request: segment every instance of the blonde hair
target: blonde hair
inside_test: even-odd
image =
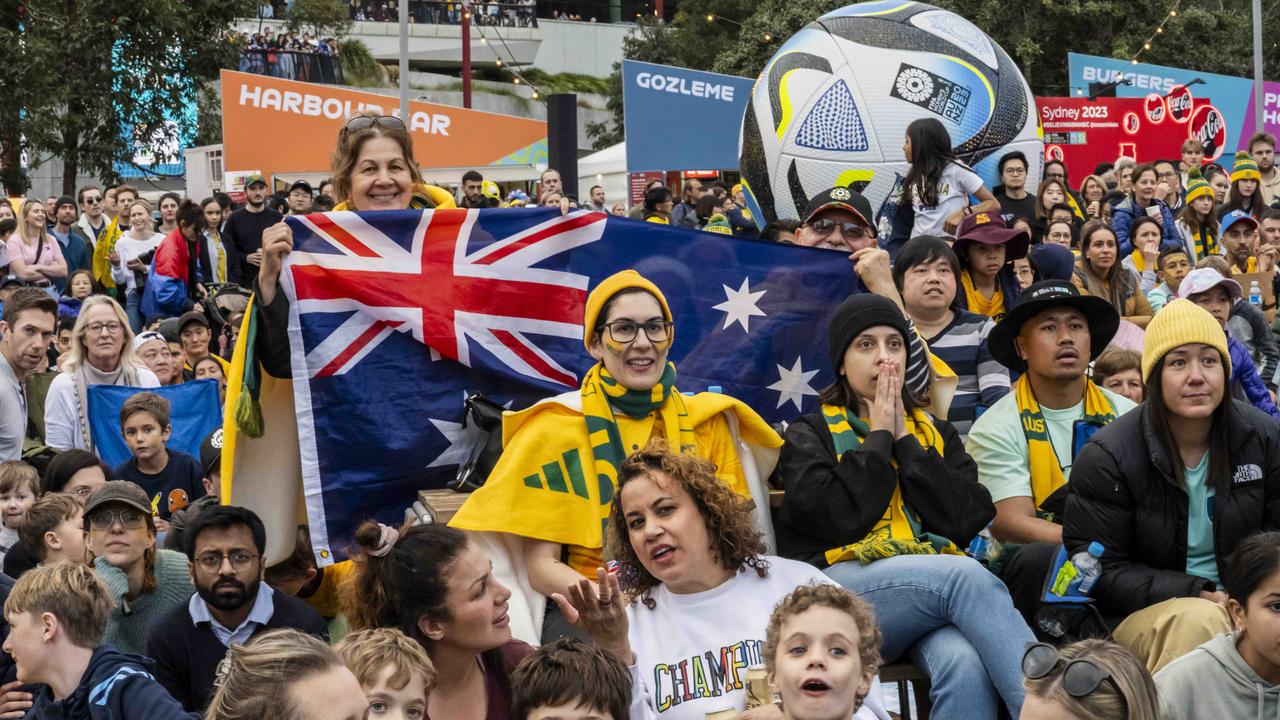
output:
[[[1160,720],[1158,697],[1152,678],[1141,662],[1122,646],[1104,640],[1088,639],[1065,646],[1058,651],[1063,663],[1046,677],[1025,680],[1026,693],[1052,702],[1081,720]],[[1062,685],[1064,663],[1074,659],[1087,659],[1110,675],[1109,680],[1105,680],[1089,695],[1077,698],[1070,695]]]
[[[343,662],[354,674],[362,686],[367,689],[375,685],[383,670],[389,665],[394,669],[387,683],[392,689],[401,690],[416,676],[423,684],[424,698],[430,694],[437,682],[437,674],[433,664],[422,646],[399,630],[392,628],[378,628],[348,633],[334,648]]]
[[[407,129],[386,128],[373,123],[369,127],[354,131],[348,131],[345,126],[340,132],[332,161],[333,175],[332,179],[334,196],[338,203],[348,203],[350,199],[351,184],[350,176],[354,170],[362,147],[368,140],[378,137],[386,137],[394,141],[399,145],[411,176],[414,186],[424,182],[413,154],[413,141]],[[347,121],[359,117],[379,118],[384,115],[380,112],[365,110],[352,115]]]
[[[1199,260],[1196,265],[1197,269],[1202,268],[1211,268],[1217,270],[1222,277],[1230,279],[1233,275],[1230,263],[1222,255],[1209,255]]]
[[[39,230],[40,236],[34,238],[28,235],[27,228],[27,213],[34,206],[44,207],[44,203],[38,199],[32,198],[27,198],[21,202],[17,216],[16,234],[24,245],[34,246],[38,243],[48,241],[48,234],[43,225]]]
[[[35,498],[39,496],[39,476],[35,469],[24,461],[6,461],[0,463],[0,493],[12,493],[18,488],[25,484]]]
[[[20,541],[28,551],[37,561],[44,562],[48,552],[44,537],[46,533],[54,530],[65,521],[82,516],[84,508],[82,501],[76,495],[58,492],[47,494],[33,504],[26,514],[18,532]]]
[[[336,652],[320,639],[293,629],[278,629],[262,633],[246,644],[232,644],[219,668],[215,684],[216,690],[205,714],[205,720],[309,720],[300,715],[291,692],[291,685],[333,668],[343,666]]]
[[[85,342],[87,319],[90,310],[99,305],[109,305],[122,327],[123,344],[120,356],[120,366],[130,365],[139,370],[146,367],[137,357],[133,348],[133,339],[134,335],[124,311],[116,300],[104,295],[93,295],[83,300],[73,331],[71,346],[59,364],[59,369],[66,373],[73,373],[87,358],[87,346]]]
[[[12,589],[4,605],[6,619],[21,613],[42,614],[48,612],[55,616],[72,644],[84,648],[96,648],[101,642],[112,606],[112,601],[108,590],[89,567],[79,564],[61,562],[35,568],[24,573]]]

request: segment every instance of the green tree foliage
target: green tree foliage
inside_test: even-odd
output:
[[[213,2],[174,0],[0,0],[0,46],[7,50],[0,68],[0,88],[6,88],[0,107],[0,181],[10,193],[25,192],[29,184],[18,168],[19,153],[26,151],[31,159],[57,155],[64,163],[63,192],[73,192],[77,173],[112,177],[116,161],[128,161],[139,149],[157,150],[171,145],[176,130],[165,119],[181,117],[188,102],[198,98],[202,83],[216,78],[220,67],[233,65],[236,48],[229,40],[233,19],[251,14],[254,0],[220,0]],[[137,144],[124,137],[123,128],[131,128]],[[174,160],[161,154],[157,160]]]
[[[990,35],[1016,61],[1036,95],[1065,95],[1068,91],[1067,53],[1072,52],[1127,59],[1141,51],[1140,61],[1230,75],[1252,76],[1250,0],[1181,0],[1176,17],[1169,17],[1161,33],[1155,36],[1148,51],[1141,48],[1175,4],[1173,0],[1144,3],[1116,0],[934,0],[931,4],[960,13]],[[625,44],[623,57],[755,78],[784,40],[820,16],[850,3],[843,0],[760,0],[745,6],[730,0],[690,0],[680,3],[681,11],[671,25],[643,25]],[[614,67],[609,103],[615,121],[588,127],[598,149],[623,140],[620,68]],[[1269,77],[1280,79],[1280,43],[1264,37],[1264,54]],[[1280,3],[1264,3],[1264,29],[1280,26]],[[741,27],[720,21],[708,23],[704,15],[710,13],[739,20]],[[733,16],[731,7],[739,7],[744,13]]]
[[[290,30],[300,34],[304,31],[312,33],[314,37],[340,36],[345,34],[351,25],[350,11],[347,5],[338,0],[294,0],[285,24]]]

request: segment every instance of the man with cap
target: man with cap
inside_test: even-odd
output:
[[[291,185],[288,198],[289,215],[305,215],[313,210],[314,193],[311,185],[306,180],[297,180]]]
[[[161,386],[177,384],[182,382],[182,373],[178,371],[177,361],[172,354],[165,338],[161,333],[154,331],[144,331],[135,336],[133,342],[134,352],[157,377]]]
[[[230,214],[222,235],[224,243],[234,258],[228,264],[228,274],[230,280],[244,287],[250,287],[262,262],[261,237],[265,229],[281,221],[283,217],[280,213],[267,207],[266,201],[270,193],[265,178],[258,173],[247,177],[245,183],[245,207]]]
[[[811,198],[805,209],[801,226],[796,231],[796,245],[849,252],[854,271],[868,291],[891,299],[906,316],[906,309],[893,278],[889,254],[877,246],[876,232],[871,220],[873,213],[870,202],[862,194],[847,187],[834,187]],[[927,352],[913,324],[908,320],[909,364],[904,383],[914,397],[923,398],[929,393],[930,380],[927,363],[920,362]]]
[[[1025,257],[1030,243],[1030,234],[1024,229],[1009,229],[1000,214],[989,212],[978,212],[964,217],[957,230],[956,239],[952,247],[963,269],[960,274],[959,282],[962,292],[957,292],[957,301],[962,308],[978,314],[987,316],[998,322],[1004,317],[1006,310],[1014,305],[1021,291],[1012,262]]]
[[[1225,254],[1233,273],[1250,273],[1258,270],[1258,260],[1257,256],[1260,226],[1257,220],[1248,212],[1241,210],[1232,210],[1221,217],[1220,230]]]
[[[69,275],[77,270],[89,268],[92,256],[92,241],[77,224],[78,212],[75,200],[70,195],[63,195],[56,200],[52,226],[49,231],[57,240],[67,266],[67,276],[60,278],[51,278],[52,285],[60,292],[64,289]]]
[[[1179,297],[1188,299],[1208,311],[1220,324],[1227,333],[1227,340],[1232,367],[1230,389],[1237,398],[1246,399],[1257,408],[1279,419],[1280,413],[1248,349],[1230,331],[1231,310],[1241,300],[1242,292],[1240,285],[1233,279],[1225,278],[1215,269],[1206,266],[1192,271],[1182,280],[1178,290]]]
[[[17,289],[27,286],[16,274],[10,273],[0,277],[0,310],[2,310],[3,306],[16,291]]]
[[[1032,284],[990,334],[987,344],[994,359],[1020,375],[1012,392],[991,406],[971,427],[967,447],[978,466],[979,480],[990,491],[997,513],[990,531],[1001,542],[1023,544],[1001,559],[1001,577],[1009,587],[1015,604],[1033,627],[1043,581],[1062,538],[1061,516],[1075,454],[1095,430],[1134,407],[1134,402],[1097,386],[1085,375],[1091,361],[1103,352],[1119,327],[1120,317],[1110,304],[1099,298],[1081,295],[1069,281],[1049,280]]]
[[[748,208],[745,198],[744,186],[740,183],[734,185],[730,193],[733,201],[733,206],[725,213],[736,235],[743,237],[757,237],[759,232],[752,214]]]
[[[229,363],[220,357],[212,354],[210,350],[211,332],[209,322],[203,313],[193,311],[183,314],[179,320],[178,334],[182,345],[183,373],[184,380],[194,380],[194,366],[205,357],[213,357],[219,364],[226,375],[230,370]]]

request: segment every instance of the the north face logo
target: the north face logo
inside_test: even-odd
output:
[[[1249,464],[1236,467],[1233,477],[1233,484],[1239,484],[1262,479],[1263,475],[1261,468],[1255,464]]]

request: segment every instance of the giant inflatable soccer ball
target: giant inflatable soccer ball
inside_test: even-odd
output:
[[[810,197],[834,186],[847,186],[865,193],[879,216],[887,203],[896,202],[896,190],[907,170],[902,148],[907,125],[918,118],[938,118],[948,130],[957,157],[980,174],[989,188],[998,183],[996,164],[1003,153],[1021,149],[1031,164],[1028,188],[1039,184],[1044,148],[1033,96],[1020,71],[1007,54],[980,29],[957,14],[921,3],[898,0],[878,0],[848,6],[818,18],[788,40],[771,59],[757,80],[744,118],[740,142],[740,169],[754,216],[761,224],[777,218],[798,219]]]

